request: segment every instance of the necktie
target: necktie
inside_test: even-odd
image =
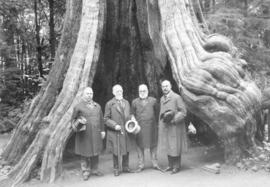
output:
[[[124,108],[123,103],[123,101],[122,100],[118,100],[118,102],[122,108]]]
[[[164,100],[167,100],[167,95],[164,95]]]

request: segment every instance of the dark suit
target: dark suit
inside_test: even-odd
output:
[[[103,113],[102,112],[100,105],[94,102],[91,103],[93,104],[89,104],[84,101],[83,101],[79,103],[74,107],[72,117],[72,121],[76,119],[81,116],[85,118],[87,120],[86,125],[86,130],[84,131],[78,132],[76,133],[75,142],[75,153],[82,156],[81,162],[81,166],[83,171],[89,171],[90,169],[90,165],[92,170],[97,170],[98,164],[98,157],[102,150],[103,146],[101,134],[101,131],[104,131]],[[88,159],[90,156],[90,160]]]
[[[117,160],[118,150],[117,144],[118,134],[120,137],[120,154],[123,155],[123,168],[128,167],[128,154],[133,148],[134,150],[134,139],[133,135],[128,134],[125,129],[125,124],[130,118],[130,106],[128,101],[124,99],[123,98],[122,103],[120,103],[114,98],[112,99],[106,103],[105,110],[104,118],[106,126],[107,126],[107,138],[106,147],[109,152],[113,153],[114,167],[116,169],[118,168],[118,164]],[[115,130],[115,125],[120,125],[122,130],[122,134]]]
[[[157,166],[157,149],[158,127],[158,105],[156,99],[152,97],[148,97],[144,99],[138,98],[137,98],[133,100],[131,110],[132,108],[132,113],[135,117],[139,124],[141,128],[141,130],[136,136],[136,142],[138,147],[137,149],[139,160],[139,167],[142,168],[144,167],[144,149],[146,148],[150,148],[151,157],[153,165],[153,166]]]
[[[174,117],[171,122],[167,123],[165,123],[161,118],[159,121],[159,133],[160,139],[162,139],[165,144],[167,152],[169,162],[169,166],[175,168],[180,168],[181,154],[182,152],[187,150],[187,138],[184,120],[184,118],[186,115],[186,110],[185,105],[181,97],[177,94],[172,91],[171,90],[167,97],[163,96],[161,97],[160,104],[160,117],[165,111],[170,110],[174,111],[175,113]]]

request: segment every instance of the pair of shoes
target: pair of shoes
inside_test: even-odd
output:
[[[134,171],[132,171],[129,167],[125,167],[124,169],[123,167],[123,173],[134,173]]]
[[[90,173],[85,171],[84,173],[83,171],[82,177],[84,181],[88,180],[90,176]]]
[[[83,175],[83,180],[85,181],[89,179],[89,176],[87,175]]]
[[[153,166],[153,169],[163,172],[164,172],[158,165],[154,165],[156,166]]]
[[[169,166],[170,167],[168,167],[162,171],[166,172],[174,170],[173,169],[173,168]]]
[[[145,169],[142,167],[138,167],[138,169],[134,172],[138,173],[143,171]]]
[[[101,172],[97,170],[96,171],[92,171],[91,174],[92,175],[98,176],[102,176],[105,175]]]
[[[178,168],[173,168],[171,174],[175,174],[179,172],[181,170]]]
[[[114,169],[114,176],[119,176],[120,174],[119,170],[118,169]]]

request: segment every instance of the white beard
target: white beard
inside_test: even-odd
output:
[[[118,100],[122,100],[123,98],[123,96],[116,96],[114,97]]]
[[[146,94],[139,94],[139,96],[141,99],[145,99],[149,96]]]

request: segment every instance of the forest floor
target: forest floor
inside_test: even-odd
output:
[[[140,173],[122,174],[118,177],[114,177],[113,172],[111,155],[107,154],[100,155],[100,160],[99,169],[104,173],[104,177],[91,176],[88,181],[83,181],[81,177],[80,168],[80,162],[78,157],[69,157],[64,160],[64,170],[62,176],[53,184],[45,184],[34,178],[20,187],[91,187],[106,187],[110,186],[115,187],[171,187],[175,186],[190,187],[259,187],[263,187],[270,186],[270,173],[265,171],[260,171],[256,172],[249,170],[240,170],[235,167],[223,165],[222,151],[214,147],[198,146],[199,145],[190,147],[189,151],[183,155],[182,165],[182,169],[179,173],[172,175],[169,173],[164,173],[151,169],[151,163],[149,153],[147,150],[145,154],[146,158],[146,169]],[[220,174],[215,174],[201,169],[206,165],[213,164],[215,163],[220,163],[221,167]],[[137,161],[137,156],[134,151],[130,156],[130,166],[132,169],[136,169]],[[167,164],[166,156],[159,153],[159,161],[161,166],[165,168]],[[4,146],[8,139],[9,135],[0,135],[0,147]]]

